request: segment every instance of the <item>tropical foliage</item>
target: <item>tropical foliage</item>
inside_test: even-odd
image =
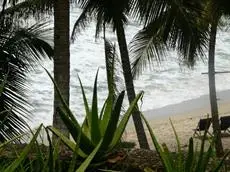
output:
[[[140,20],[144,22],[144,27],[134,38],[130,45],[133,68],[133,74],[135,78],[145,69],[147,65],[151,64],[155,61],[160,61],[164,57],[165,47],[177,50],[182,58],[183,63],[189,66],[194,66],[197,60],[206,57],[204,52],[208,49],[209,88],[211,111],[213,122],[213,132],[216,138],[215,145],[219,156],[223,155],[223,149],[221,141],[217,101],[215,83],[215,49],[217,28],[220,18],[224,15],[229,15],[229,2],[224,0],[216,2],[211,0],[203,1],[199,1],[195,0],[191,1],[178,1],[174,0],[170,1],[162,1],[162,3],[158,3],[158,1],[152,0],[142,1],[138,5],[140,9]]]
[[[81,172],[86,170],[98,170],[98,164],[101,171],[110,171],[110,168],[103,169],[108,153],[105,148],[95,146],[92,152],[84,155],[83,151],[80,148],[81,142],[83,142],[82,136],[83,128],[81,128],[82,132],[78,136],[77,142],[73,142],[61,134],[57,130],[52,131],[61,137],[60,141],[64,141],[69,148],[72,147],[72,153],[62,154],[60,152],[60,142],[52,143],[49,130],[50,128],[45,128],[46,132],[47,132],[48,146],[45,147],[37,142],[40,133],[44,125],[40,125],[36,131],[31,131],[32,135],[31,141],[22,149],[16,149],[10,152],[11,157],[7,157],[3,159],[2,153],[8,149],[9,154],[9,148],[16,146],[10,143],[19,138],[19,137],[13,139],[0,145],[0,150],[1,154],[0,159],[0,170],[4,172],[17,170],[24,171],[77,171]],[[153,132],[146,119],[142,116],[150,133],[153,143],[161,159],[165,171],[171,172],[172,171],[184,172],[227,171],[224,167],[225,159],[229,154],[229,152],[226,153],[224,157],[220,159],[216,157],[216,155],[212,139],[209,146],[206,151],[205,144],[206,132],[202,139],[199,152],[193,142],[193,138],[190,138],[189,143],[188,152],[184,152],[180,145],[180,141],[173,126],[172,125],[178,145],[178,151],[171,153],[165,144],[161,145],[158,142]],[[147,167],[142,171],[148,172],[152,172],[153,170]],[[101,140],[98,145],[106,145]],[[19,136],[23,138],[23,135]],[[88,129],[88,133],[90,133]]]
[[[216,91],[215,78],[215,52],[216,38],[218,26],[220,22],[220,18],[223,16],[229,16],[230,13],[229,2],[225,0],[223,0],[216,2],[211,0],[209,1],[205,1],[206,3],[205,9],[206,7],[208,14],[209,19],[210,17],[210,32],[209,41],[208,62],[208,66],[209,86],[209,92],[211,109],[211,113],[213,121],[213,131],[215,138],[216,136],[216,141],[215,145],[217,150],[217,154],[220,156],[224,155],[223,154],[223,147],[221,139],[221,134],[219,122],[219,116]]]
[[[134,100],[136,96],[133,81],[130,62],[125,33],[124,27],[128,20],[127,17],[130,13],[136,14],[138,11],[134,4],[139,1],[125,0],[126,1],[116,0],[108,1],[104,0],[100,1],[88,0],[80,0],[79,5],[83,10],[81,14],[75,22],[71,38],[75,41],[76,34],[79,30],[84,29],[87,25],[92,19],[96,19],[96,31],[95,35],[97,38],[104,27],[105,29],[107,25],[110,25],[116,33],[117,38],[120,52],[122,66],[125,83],[128,99],[130,104]],[[132,115],[136,131],[139,144],[141,148],[149,149],[148,143],[144,129],[138,109],[135,109]]]
[[[46,24],[38,24],[25,28],[27,27],[22,28],[19,24],[14,22],[11,18],[6,16],[2,16],[0,24],[1,29],[0,36],[0,82],[3,86],[1,90],[0,99],[0,141],[6,140],[15,136],[22,132],[27,127],[23,119],[24,118],[29,118],[29,107],[31,106],[28,102],[25,93],[28,89],[26,81],[26,74],[34,68],[42,58],[53,57],[53,50],[49,43],[44,40],[49,37],[46,36],[51,33]]]
[[[140,3],[139,7],[141,12],[139,18],[144,24],[144,28],[136,34],[130,44],[130,52],[132,60],[133,68],[133,74],[136,78],[145,69],[148,64],[151,64],[155,61],[161,61],[165,56],[167,48],[173,49],[177,50],[180,57],[182,57],[182,61],[189,66],[193,66],[196,60],[205,56],[204,50],[207,46],[208,42],[208,37],[207,24],[203,23],[205,19],[205,13],[203,7],[203,3],[200,1],[178,1],[174,0],[170,1],[163,0],[161,4],[154,0],[148,0]]]
[[[145,117],[142,114],[142,117],[144,120],[150,133],[152,140],[153,143],[159,155],[164,166],[165,171],[170,172],[175,172],[173,171],[182,172],[197,172],[214,171],[218,171],[222,168],[225,158],[229,155],[230,151],[228,151],[222,159],[218,160],[216,154],[216,152],[213,146],[214,140],[214,139],[209,142],[211,142],[206,152],[205,149],[205,143],[207,131],[206,130],[201,140],[200,149],[198,152],[194,147],[198,148],[194,144],[193,138],[189,138],[188,151],[186,152],[185,153],[182,149],[179,138],[173,125],[172,121],[170,120],[171,125],[174,132],[177,143],[178,148],[177,152],[173,154],[174,153],[170,152],[166,144],[162,144],[162,146],[160,145],[155,136],[151,127]],[[149,172],[153,170],[147,169],[146,169]]]
[[[133,61],[133,75],[138,76],[144,69],[148,63],[161,60],[168,48],[177,50],[185,63],[190,66],[194,65],[197,57],[203,57],[205,49],[209,46],[209,70],[210,92],[214,133],[215,137],[210,142],[210,146],[205,150],[205,134],[201,142],[200,151],[194,149],[193,137],[189,141],[187,154],[182,150],[179,139],[172,124],[178,146],[178,152],[171,153],[165,144],[160,145],[146,119],[142,116],[150,133],[154,145],[160,157],[166,171],[205,171],[209,170],[220,171],[229,152],[221,159],[215,158],[222,153],[220,131],[218,124],[218,112],[215,91],[215,41],[219,20],[222,15],[229,15],[229,3],[225,0],[215,2],[210,0],[204,1],[195,0],[191,1],[164,0],[160,2],[155,0],[113,0],[109,1],[83,0],[78,1],[83,11],[75,24],[72,39],[80,28],[85,28],[87,24],[92,18],[96,18],[96,38],[109,23],[116,32],[120,51],[123,70],[130,106],[123,116],[121,110],[124,97],[124,90],[116,97],[115,92],[114,68],[115,58],[114,54],[115,50],[107,40],[105,40],[106,62],[108,86],[108,96],[101,110],[98,110],[97,87],[97,73],[94,84],[92,102],[90,106],[80,79],[80,83],[86,116],[84,121],[81,125],[68,107],[68,84],[59,90],[60,84],[63,78],[62,74],[67,77],[66,84],[69,80],[69,62],[63,57],[69,57],[69,36],[68,19],[69,1],[52,1],[40,0],[10,1],[4,0],[0,20],[0,131],[0,142],[10,139],[11,140],[0,145],[0,151],[11,142],[17,142],[22,135],[18,135],[27,128],[23,118],[29,117],[28,104],[25,94],[27,87],[25,80],[27,72],[32,69],[42,56],[53,56],[52,47],[40,37],[50,29],[44,30],[45,25],[41,24],[35,25],[29,28],[20,28],[14,17],[27,17],[31,14],[43,14],[47,12],[51,12],[54,6],[55,22],[59,23],[55,27],[55,37],[56,57],[53,83],[55,88],[55,101],[59,101],[55,107],[59,121],[62,121],[60,128],[66,128],[62,131],[52,126],[46,128],[49,147],[47,152],[43,153],[36,139],[43,126],[41,124],[31,140],[17,157],[10,162],[0,163],[0,171],[56,171],[62,169],[59,152],[63,150],[63,142],[71,151],[73,156],[68,165],[68,171],[84,171],[92,165],[96,166],[105,160],[108,155],[120,141],[125,128],[132,113],[141,148],[149,148],[137,106],[137,102],[144,94],[135,95],[128,50],[125,35],[124,27],[128,20],[126,16],[131,15],[138,19],[145,26],[134,38],[130,45],[130,50]],[[35,157],[31,157],[30,152],[34,147],[37,152]],[[51,141],[50,130],[59,140]],[[68,138],[63,131],[69,132],[74,140]],[[62,45],[64,37],[66,41],[65,51]],[[65,10],[61,11],[62,5],[65,5]],[[59,26],[64,30],[63,32],[59,32]],[[61,21],[64,14],[66,19]],[[146,172],[152,169],[145,169]]]
[[[86,160],[80,165],[79,171],[84,171],[88,166],[93,159],[97,161],[102,161],[109,152],[119,143],[130,116],[136,105],[138,100],[142,95],[142,93],[138,94],[138,95],[120,120],[122,104],[124,97],[124,91],[119,94],[118,98],[115,101],[113,92],[109,92],[108,98],[105,102],[101,111],[98,111],[97,98],[97,74],[94,85],[92,101],[92,107],[90,108],[82,85],[80,79],[79,79],[82,91],[82,94],[85,107],[86,116],[84,121],[81,126],[68,107],[61,94],[55,82],[53,80],[56,89],[63,104],[63,106],[58,109],[60,115],[63,121],[75,142],[72,141],[65,136],[59,131],[53,127],[47,127],[56,135],[74,152],[79,156]],[[110,83],[109,86],[113,86]]]

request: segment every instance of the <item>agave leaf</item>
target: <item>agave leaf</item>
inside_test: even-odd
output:
[[[184,170],[183,169],[184,164],[183,163],[184,155],[181,149],[181,146],[180,141],[174,126],[171,119],[170,118],[170,123],[172,127],[174,134],[175,135],[178,149],[178,154],[179,154],[177,158],[178,163],[177,161],[178,169],[176,170],[180,171]]]
[[[37,171],[42,171],[43,167],[45,166],[46,160],[46,156],[47,155],[43,154],[41,146],[40,146],[38,141],[36,140],[34,144],[35,146],[36,158],[36,162],[40,165],[37,167],[36,168]],[[31,165],[31,169],[33,169],[30,171],[34,171],[33,168],[34,168],[32,164],[33,163],[33,159],[30,164]]]
[[[205,154],[204,152],[203,158],[200,169],[203,171],[206,171],[208,163],[210,159],[211,158],[212,158],[214,153],[213,149],[214,141],[216,139],[212,139],[209,146],[208,150]],[[207,134],[206,132],[205,136]]]
[[[57,140],[57,141],[54,142],[53,156],[53,160],[54,170],[55,168],[59,169],[60,167],[60,162],[59,155],[61,148],[61,144],[60,146],[61,140],[60,136]]]
[[[194,158],[194,150],[193,146],[194,146],[193,142],[193,138],[191,137],[189,140],[189,146],[187,158],[185,164],[185,170],[186,172],[190,172],[193,168]]]
[[[230,151],[228,151],[224,156],[220,162],[214,170],[213,172],[217,172],[221,170],[220,169],[222,166],[225,160],[228,156],[230,153]]]
[[[84,103],[86,112],[86,117],[89,130],[90,137],[95,145],[97,144],[101,136],[100,127],[98,116],[97,93],[97,84],[98,70],[95,78],[93,94],[92,109],[90,112],[89,107],[85,94],[84,89],[84,88],[79,77],[79,80],[82,92],[83,98]],[[84,128],[86,128],[85,126]]]
[[[202,164],[204,153],[204,149],[205,141],[207,133],[207,131],[206,129],[202,138],[200,151],[197,165],[195,171],[196,172],[200,172],[200,168]]]
[[[154,145],[157,151],[160,156],[161,159],[166,171],[170,171],[168,172],[174,171],[171,163],[170,162],[170,161],[163,151],[154,134],[152,129],[147,120],[141,112],[141,116],[145,123],[147,127],[151,137]]]
[[[98,144],[92,152],[85,160],[81,165],[76,171],[77,172],[84,172],[91,162],[99,150],[103,141],[103,139],[101,139]]]
[[[59,131],[53,127],[51,126],[50,126],[46,128],[50,129],[49,130],[53,132],[56,136],[60,137],[60,138],[64,144],[68,147],[73,151],[75,151],[76,145],[76,144],[69,139]],[[84,158],[88,157],[87,156],[79,147],[78,151],[78,155]]]
[[[74,121],[73,121],[68,117],[64,111],[64,110],[65,109],[61,108],[56,109],[58,110],[59,114],[61,117],[64,123],[68,129],[68,130],[72,136],[76,143],[80,134],[81,135],[81,140],[80,144],[81,144],[80,146],[82,150],[83,151],[87,154],[91,153],[91,152],[94,148],[93,144],[92,144],[91,140],[89,140],[85,134],[81,134],[82,133],[81,128],[77,128],[79,127],[78,124],[75,124]]]
[[[61,102],[63,107],[67,113],[68,115],[74,123],[76,126],[77,124],[80,129],[80,126],[77,121],[73,114],[69,108],[69,107],[65,101],[62,95],[61,96],[61,92],[58,87],[56,83],[50,73],[44,68],[48,75],[52,81],[54,85],[54,87],[57,92],[57,94]]]
[[[100,127],[101,135],[104,136],[109,122],[109,120],[111,117],[112,110],[113,106],[113,101],[110,97],[109,95],[108,97],[103,105],[102,109],[101,110],[99,119],[100,121]]]
[[[43,168],[42,172],[46,172],[47,171],[52,172],[54,171],[54,167],[53,160],[54,159],[53,156],[53,148],[54,150],[52,143],[48,130],[48,128],[45,128],[46,134],[47,134],[47,138],[49,145],[49,150],[48,161],[47,159],[46,163]],[[48,166],[49,170],[47,168]]]
[[[85,118],[82,124],[82,128],[81,132],[83,132],[85,136],[89,139],[91,138],[91,134],[89,128],[89,126],[87,118]]]
[[[172,156],[172,154],[169,150],[166,144],[164,142],[162,145],[162,150],[164,153],[165,159],[166,157],[174,170],[178,171],[176,164],[177,165],[175,162],[177,161],[173,161],[176,159]]]
[[[99,119],[101,122],[102,125],[103,118],[105,114],[105,110],[108,102],[108,98],[107,98],[103,105],[103,106],[100,113]],[[101,132],[102,133],[105,133],[103,132],[102,131],[101,129]]]
[[[82,132],[81,132],[77,140],[77,144],[76,145],[74,153],[73,151],[73,156],[70,163],[69,167],[68,172],[73,172],[75,168],[78,155],[78,152],[77,154],[81,140],[81,136]]]
[[[137,103],[141,96],[142,97],[143,95],[143,91],[139,93],[130,105],[128,109],[124,115],[123,116],[118,126],[111,143],[109,146],[109,150],[113,149],[114,147],[120,140],[124,131],[130,117],[133,111],[136,107]]]
[[[125,91],[122,91],[120,95],[118,97],[114,107],[112,111],[112,113],[109,120],[108,125],[105,131],[104,137],[102,145],[102,150],[103,148],[106,149],[108,147],[114,136],[115,132],[117,129],[117,123],[118,125],[121,110],[124,97],[125,93]]]
[[[92,108],[91,113],[89,113],[91,121],[91,123],[89,125],[91,126],[90,130],[91,128],[91,136],[92,142],[96,145],[100,141],[101,135],[99,126],[100,126],[98,115],[98,110],[97,93],[97,84],[98,70],[95,78],[93,93],[93,95]]]
[[[75,141],[76,141],[78,136],[81,131],[80,125],[77,122],[77,125],[73,122],[65,112],[66,111],[62,108],[59,108],[58,106],[57,111],[59,114],[63,122],[66,126],[68,129],[68,130],[72,136]]]
[[[63,106],[60,108],[58,108],[59,112],[59,115],[61,115],[61,117],[66,126],[69,130],[71,134],[75,140],[76,142],[77,137],[77,133],[79,133],[81,132],[81,128],[78,122],[69,108],[69,107],[62,96],[60,91],[56,83],[48,71],[45,69],[47,73],[51,79],[54,84],[55,88],[55,89],[57,92]],[[90,152],[92,151],[88,149],[91,147],[92,147],[90,142],[86,136],[82,135],[82,139],[80,139],[84,141],[82,141],[83,149],[85,146],[84,152],[86,151]]]
[[[111,95],[109,95],[105,102],[101,111],[100,118],[101,122],[100,123],[100,127],[101,133],[103,136],[106,131],[107,125],[108,127],[109,120],[111,117],[112,110],[113,106],[113,100]]]
[[[26,159],[28,154],[37,138],[40,131],[43,125],[41,124],[37,130],[29,144],[25,147],[19,157],[12,163],[11,164],[6,170],[3,171],[5,172],[10,172],[14,171],[21,165],[22,161]]]
[[[86,114],[86,119],[88,120],[89,128],[90,126],[92,118],[91,120],[90,118],[89,112],[90,114],[90,112],[88,103],[86,97],[85,93],[84,88],[81,81],[79,75],[78,77],[79,81],[82,93],[84,103]]]
[[[212,146],[210,145],[208,150],[205,154],[203,159],[202,164],[200,168],[200,171],[206,171],[207,167],[209,161],[212,156],[213,152]]]

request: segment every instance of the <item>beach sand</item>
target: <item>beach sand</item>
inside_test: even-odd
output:
[[[210,108],[208,95],[198,98],[172,105],[167,106],[162,108],[143,112],[145,116],[150,124],[157,139],[161,144],[165,142],[171,151],[175,151],[177,148],[176,140],[173,131],[169,118],[171,119],[179,137],[182,147],[187,148],[188,146],[189,137],[193,137],[194,131],[193,131],[197,126],[198,123],[201,118],[206,118],[208,113],[210,115]],[[230,115],[230,90],[218,92],[218,104],[220,117],[223,116]],[[129,141],[137,143],[138,148],[138,144],[134,127],[132,120],[131,120],[123,136],[124,141]],[[222,137],[222,141],[223,143],[224,149],[230,148],[230,134],[229,137]],[[154,147],[147,130],[146,131],[150,147],[154,149]],[[195,142],[200,142],[200,139],[195,138]],[[209,131],[212,132],[212,127],[211,125]]]

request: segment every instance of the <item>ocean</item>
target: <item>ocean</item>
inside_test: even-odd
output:
[[[134,81],[136,91],[137,93],[142,90],[145,92],[143,100],[140,104],[141,109],[143,111],[161,108],[165,106],[175,104],[202,96],[208,94],[208,75],[202,73],[207,71],[207,60],[204,56],[204,62],[199,60],[193,69],[189,69],[185,66],[179,65],[178,55],[176,52],[170,51],[164,61],[162,61],[160,65],[155,64],[151,69],[146,69],[140,77]],[[100,36],[99,39],[95,40],[95,22],[91,22],[85,30],[79,33],[75,42],[70,46],[71,62],[71,66],[70,71],[71,75],[70,88],[70,107],[79,121],[82,121],[84,117],[84,107],[77,75],[79,75],[84,86],[89,102],[91,102],[93,84],[97,69],[99,68],[98,87],[98,91],[99,107],[101,107],[107,95],[107,85],[105,73],[105,69],[104,46],[103,41]],[[52,73],[53,69],[52,61],[48,60],[44,60],[41,65],[34,71],[30,73],[28,79],[30,91],[28,93],[28,100],[33,107],[31,110],[31,119],[29,122],[30,126],[34,127],[42,123],[45,125],[52,125],[53,85],[47,74],[41,66],[42,66]],[[218,31],[216,49],[216,71],[230,71],[230,53],[229,49],[230,45],[229,31],[222,30]],[[217,91],[227,90],[230,86],[230,73],[216,75],[216,85]],[[133,37],[142,27],[135,22],[131,20],[125,29],[127,41],[129,44]],[[76,8],[71,10],[71,14],[70,18],[71,22],[71,32],[74,22],[80,14],[81,10]],[[112,31],[106,34],[110,41],[116,42],[116,36]],[[117,45],[117,52],[119,55],[119,50]]]

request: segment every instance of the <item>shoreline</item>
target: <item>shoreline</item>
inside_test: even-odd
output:
[[[166,106],[158,109],[149,110],[143,112],[153,130],[154,133],[161,144],[164,143],[172,150],[177,149],[175,137],[170,123],[169,118],[171,119],[178,135],[180,139],[181,145],[186,148],[188,145],[189,138],[193,136],[194,131],[192,130],[197,127],[198,123],[201,118],[206,118],[208,113],[210,115],[210,111],[209,98],[207,94],[198,98],[171,105]],[[218,101],[219,117],[223,116],[230,115],[230,90],[226,90],[224,91],[218,92],[218,96],[219,100]],[[134,126],[132,120],[130,120],[125,133],[123,137],[124,140],[133,142],[137,143],[137,140]],[[230,148],[230,137],[223,137],[222,140],[224,148]],[[153,148],[153,143],[149,141],[151,140],[146,127],[145,128],[147,135],[147,137],[151,146],[149,147]],[[209,131],[212,131],[212,124],[209,129]],[[198,141],[200,139],[194,139]]]
[[[168,105],[165,106],[160,108],[152,109],[144,111],[143,112],[148,119],[163,118],[178,115],[183,115],[191,113],[194,113],[194,111],[199,111],[199,110],[204,113],[210,113],[210,108],[209,95],[202,95],[200,97],[183,101],[182,102]],[[221,113],[228,111],[227,109],[222,107],[225,104],[230,104],[230,88],[229,90],[225,90],[217,92],[217,97],[218,101],[217,102]],[[229,109],[229,114],[230,112],[230,107]]]

